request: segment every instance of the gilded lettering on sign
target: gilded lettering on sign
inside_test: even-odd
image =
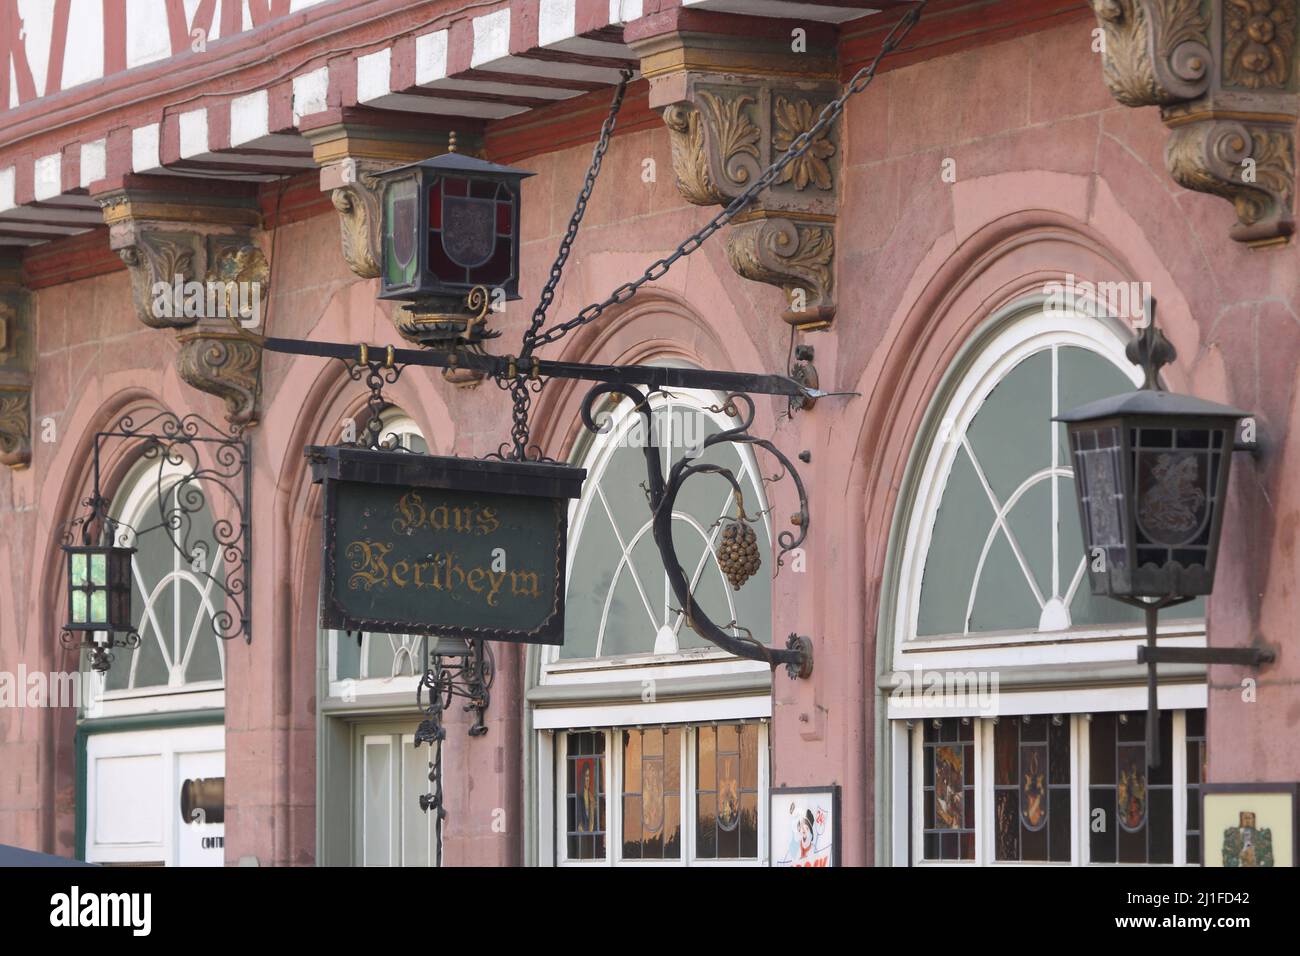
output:
[[[534,599],[543,597],[539,575],[534,571],[504,568],[504,561],[466,565],[460,553],[454,550],[435,551],[421,559],[391,558],[394,546],[391,542],[369,538],[360,538],[347,544],[344,552],[352,567],[347,586],[354,591],[371,591],[376,588],[429,589],[450,594],[467,591],[479,597],[491,608],[504,598]],[[410,536],[421,529],[480,537],[496,534],[501,525],[495,509],[472,502],[462,505],[427,503],[420,493],[410,490],[395,503],[391,527],[396,534]]]

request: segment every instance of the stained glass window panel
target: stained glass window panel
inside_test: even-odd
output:
[[[752,859],[758,856],[758,726],[754,724],[723,724],[697,729],[697,784],[696,855],[702,859]]]
[[[1089,825],[1090,860],[1095,863],[1167,864],[1173,861],[1173,834],[1171,750],[1172,742],[1172,711],[1160,711],[1161,753],[1165,755],[1159,767],[1149,767],[1145,740],[1146,712],[1092,714],[1089,731],[1091,773],[1089,783],[1090,810]]]
[[[923,857],[928,860],[974,860],[976,816],[974,748],[974,728],[972,720],[959,718],[926,721],[923,742]]]
[[[681,729],[654,728],[623,731],[623,858],[628,859],[681,859]]]
[[[1064,715],[1028,717],[1002,717],[994,727],[995,751],[995,859],[1002,861],[1068,862],[1070,858],[1070,758],[1069,717]]]
[[[602,732],[569,733],[567,741],[566,773],[567,857],[573,860],[591,860],[604,859],[606,854],[606,836],[605,751],[606,735]]]

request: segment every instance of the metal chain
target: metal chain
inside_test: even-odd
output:
[[[626,68],[622,73],[608,114],[602,126],[586,177],[551,269],[550,274],[523,338],[519,366],[522,370],[534,350],[537,336],[545,321],[548,309],[552,303],[596,182],[633,72]],[[513,407],[513,422],[511,431],[515,459],[524,460],[529,435],[528,418],[531,402],[529,383],[523,376],[516,376],[510,384]]]
[[[901,44],[920,18],[928,0],[920,0],[898,22],[886,37],[874,59],[853,77],[844,93],[825,107],[814,125],[795,139],[785,153],[779,158],[748,188],[699,230],[677,246],[673,253],[656,261],[638,278],[619,286],[603,301],[589,305],[568,321],[552,327],[534,338],[534,347],[541,347],[557,341],[572,330],[596,320],[610,307],[629,301],[644,284],[663,277],[678,260],[696,251],[706,240],[749,206],[760,192],[772,184],[791,163],[802,156],[842,113],[848,98],[866,89],[874,78],[881,61]]]

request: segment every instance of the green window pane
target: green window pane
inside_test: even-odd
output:
[[[87,563],[85,554],[73,554],[71,557],[71,582],[74,587],[80,587],[85,585],[87,572]]]
[[[349,635],[339,630],[331,637],[335,642],[336,680],[360,679],[361,652],[355,635]]]
[[[74,623],[87,623],[87,596],[85,591],[79,590],[72,592],[72,619]]]
[[[1001,502],[1007,502],[1026,479],[1050,465],[1054,424],[1050,422],[1052,383],[1052,356],[1050,350],[1043,350],[1024,359],[994,387],[971,422],[966,436],[993,492]]]
[[[91,583],[102,586],[107,585],[107,556],[103,554],[92,554],[90,559]]]
[[[102,622],[107,620],[107,592],[103,590],[93,590],[90,594],[90,621],[95,622]]]
[[[963,634],[967,601],[978,563],[980,549],[994,518],[994,513],[973,466],[964,451],[959,451],[953,465],[937,516],[924,571],[918,620],[918,635]]]

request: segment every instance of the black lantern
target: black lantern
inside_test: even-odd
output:
[[[1138,662],[1148,664],[1147,749],[1151,766],[1160,764],[1155,665],[1159,662],[1252,664],[1273,659],[1271,653],[1255,648],[1157,648],[1156,637],[1158,611],[1212,591],[1237,424],[1249,414],[1229,406],[1165,391],[1159,381],[1160,369],[1177,358],[1174,348],[1155,325],[1155,300],[1146,299],[1146,327],[1126,348],[1128,359],[1145,370],[1145,382],[1141,389],[1089,403],[1058,415],[1054,420],[1067,424],[1092,593],[1107,596],[1145,610],[1147,645],[1139,649]]]
[[[381,298],[403,300],[419,304],[440,299],[462,300],[476,287],[502,291],[506,299],[518,299],[520,224],[520,182],[532,173],[456,153],[453,140],[449,153],[378,174],[383,184]]]
[[[80,546],[64,545],[68,578],[68,605],[63,637],[64,645],[89,650],[92,669],[102,673],[107,671],[112,661],[112,649],[121,646],[135,647],[139,642],[132,620],[132,583],[131,564],[136,548],[109,545],[97,546],[84,543]]]
[[[1086,404],[1056,416],[1068,427],[1092,592],[1117,598],[1192,597],[1211,593],[1225,500],[1237,423],[1248,414],[1235,408],[1163,390],[1158,381],[1159,368],[1175,359],[1174,348],[1150,320],[1140,337],[1129,345],[1128,358],[1145,369],[1147,378],[1142,389]]]

